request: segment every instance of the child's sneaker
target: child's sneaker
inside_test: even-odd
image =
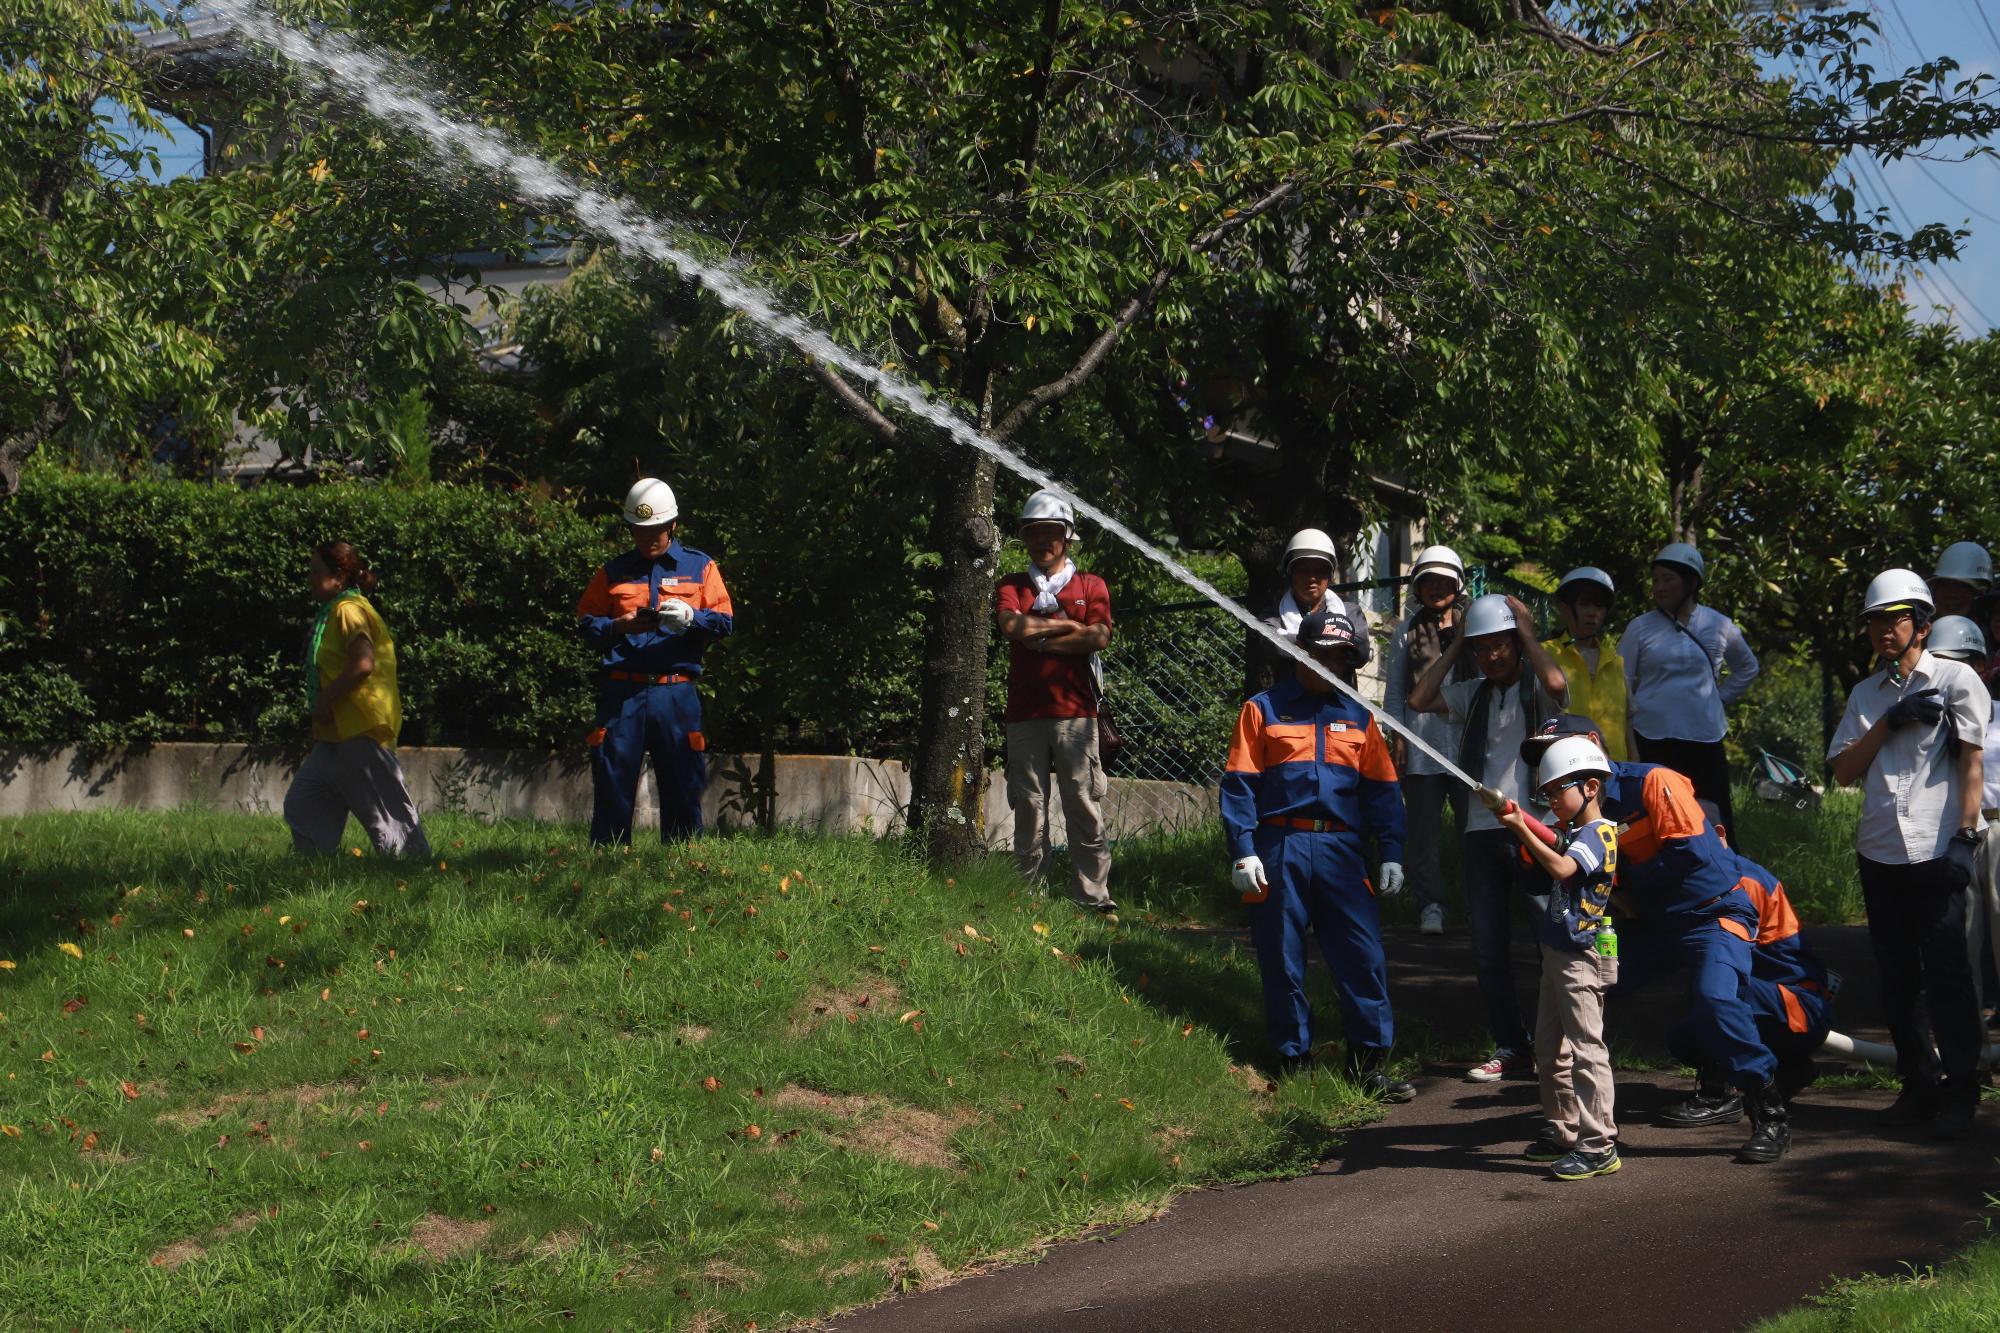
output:
[[[1500,1050],[1486,1061],[1467,1071],[1466,1079],[1476,1082],[1492,1082],[1514,1074],[1533,1074],[1535,1067],[1532,1053]]]
[[[1561,1180],[1578,1180],[1600,1175],[1612,1174],[1621,1169],[1622,1162],[1615,1145],[1601,1153],[1593,1154],[1574,1150],[1551,1167],[1554,1178]]]
[[[1444,909],[1441,904],[1433,903],[1423,907],[1420,918],[1420,932],[1425,935],[1440,935],[1444,933]]]
[[[1552,1163],[1559,1162],[1573,1153],[1575,1145],[1565,1139],[1557,1127],[1551,1124],[1545,1124],[1537,1138],[1527,1145],[1522,1155],[1527,1161],[1539,1163]]]

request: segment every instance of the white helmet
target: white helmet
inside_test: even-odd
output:
[[[1601,746],[1589,736],[1569,736],[1558,740],[1549,745],[1543,753],[1538,767],[1536,779],[1537,786],[1544,786],[1553,781],[1580,775],[1593,775],[1608,778],[1611,771],[1610,761]]]
[[[1066,537],[1075,535],[1074,508],[1061,492],[1051,489],[1043,489],[1031,495],[1022,510],[1017,523],[1017,530],[1033,523],[1056,522],[1063,524]]]
[[[628,524],[639,527],[661,526],[676,521],[678,514],[677,501],[671,488],[663,481],[653,478],[644,478],[635,483],[628,492],[622,507],[623,519]]]
[[[1293,563],[1300,559],[1311,558],[1324,559],[1329,565],[1337,568],[1338,560],[1334,543],[1328,534],[1316,528],[1307,528],[1294,533],[1290,539],[1283,557],[1283,567],[1288,571]]]
[[[1706,581],[1705,561],[1696,547],[1686,542],[1674,542],[1663,547],[1653,558],[1652,564],[1667,564],[1692,572],[1697,583]]]
[[[1970,541],[1960,541],[1946,548],[1941,554],[1933,578],[1953,580],[1969,584],[1982,591],[1991,585],[1993,574],[1993,559],[1985,547]]]
[[[1879,573],[1869,584],[1864,596],[1863,616],[1882,611],[1921,608],[1927,615],[1935,609],[1930,590],[1924,579],[1911,570],[1896,568]]]
[[[1426,547],[1412,566],[1410,577],[1412,585],[1425,574],[1432,573],[1443,575],[1452,579],[1457,587],[1462,590],[1465,585],[1464,564],[1461,558],[1452,548],[1442,545],[1432,545]]]
[[[1600,568],[1588,566],[1576,568],[1564,575],[1558,586],[1556,594],[1559,599],[1563,597],[1564,592],[1579,584],[1593,585],[1599,587],[1608,595],[1615,599],[1616,593],[1615,585],[1610,575]]]
[[[1933,624],[1927,646],[1933,654],[1950,657],[1954,660],[1970,660],[1983,663],[1988,651],[1984,636],[1975,622],[1967,617],[1953,615],[1939,618]],[[1965,654],[1963,658],[1953,657],[1954,654]]]
[[[1516,616],[1505,595],[1494,593],[1484,595],[1472,601],[1466,612],[1462,632],[1467,640],[1493,633],[1515,631],[1518,627]]]

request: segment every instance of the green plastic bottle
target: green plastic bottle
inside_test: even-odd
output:
[[[1602,956],[1616,959],[1618,955],[1618,936],[1608,916],[1594,935],[1596,953]]]

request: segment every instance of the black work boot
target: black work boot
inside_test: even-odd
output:
[[[1349,1076],[1364,1093],[1381,1101],[1393,1103],[1404,1103],[1413,1099],[1417,1093],[1414,1085],[1391,1075],[1383,1068],[1387,1053],[1384,1048],[1370,1047],[1353,1047],[1348,1064]]]
[[[1903,1128],[1928,1124],[1938,1112],[1940,1103],[1939,1091],[1936,1085],[1905,1082],[1895,1100],[1878,1118],[1878,1124],[1886,1128]]]
[[[1736,1162],[1748,1164],[1768,1164],[1778,1161],[1790,1147],[1789,1111],[1777,1087],[1767,1084],[1744,1097],[1752,1124],[1752,1133],[1736,1157]]]
[[[1943,1085],[1940,1108],[1928,1127],[1931,1137],[1952,1142],[1971,1138],[1974,1128],[1974,1117],[1979,1098],[1979,1086],[1976,1082],[1952,1080]]]
[[[1712,1071],[1702,1070],[1698,1075],[1698,1085],[1693,1095],[1684,1101],[1665,1108],[1659,1115],[1659,1124],[1669,1128],[1687,1128],[1736,1123],[1742,1119],[1744,1112],[1744,1099],[1741,1094],[1727,1086],[1720,1075]]]
[[[1809,1057],[1802,1057],[1796,1060],[1781,1062],[1777,1068],[1774,1081],[1784,1102],[1789,1105],[1798,1093],[1816,1082],[1819,1072],[1816,1062]]]

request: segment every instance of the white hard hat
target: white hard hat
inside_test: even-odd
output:
[[[1588,566],[1574,568],[1564,575],[1557,588],[1558,599],[1574,585],[1585,584],[1597,586],[1615,599],[1616,593],[1615,585],[1610,575],[1600,568]]]
[[[1933,578],[1953,580],[1969,584],[1983,591],[1990,586],[1993,574],[1993,560],[1986,548],[1972,541],[1960,541],[1946,548],[1941,554]]]
[[[1966,654],[1965,658],[1953,658],[1953,660],[1972,660],[1983,663],[1988,651],[1985,637],[1976,623],[1967,617],[1954,615],[1939,618],[1933,624],[1927,646],[1933,654],[1950,657],[1956,654]]]
[[[1059,522],[1064,525],[1066,536],[1075,534],[1074,510],[1069,501],[1058,491],[1051,489],[1043,489],[1031,495],[1023,508],[1017,524],[1017,530],[1032,523]]]
[[[1513,632],[1519,627],[1516,617],[1505,595],[1495,593],[1484,595],[1472,601],[1466,612],[1462,633],[1468,639],[1499,632]]]
[[[1879,573],[1868,586],[1864,596],[1863,616],[1889,610],[1921,608],[1927,615],[1935,609],[1928,583],[1912,570],[1897,568]]]
[[[1338,567],[1337,555],[1333,541],[1327,533],[1315,528],[1307,528],[1294,533],[1289,541],[1283,557],[1283,566],[1287,571],[1294,562],[1302,558],[1313,558],[1324,559],[1331,566]]]
[[[1611,771],[1610,761],[1601,746],[1589,736],[1570,736],[1555,741],[1544,750],[1537,771],[1536,781],[1538,788],[1551,782],[1583,774],[1608,777]]]
[[[1432,545],[1426,547],[1413,564],[1410,576],[1412,584],[1425,574],[1434,573],[1450,577],[1458,588],[1463,589],[1465,585],[1464,564],[1461,558],[1452,548],[1442,545]]]
[[[1652,564],[1666,564],[1679,567],[1692,572],[1697,582],[1705,582],[1706,575],[1705,562],[1697,548],[1691,544],[1683,542],[1674,542],[1663,547],[1653,558]]]
[[[634,484],[625,498],[622,509],[624,522],[637,527],[661,526],[675,521],[678,516],[677,501],[671,488],[663,481],[653,478],[644,478]]]

